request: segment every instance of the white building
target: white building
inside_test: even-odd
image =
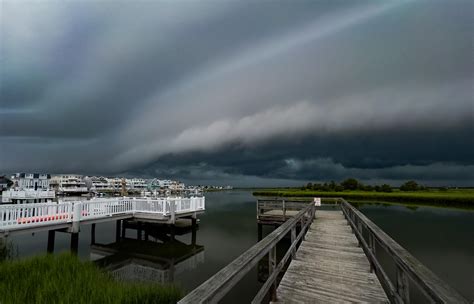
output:
[[[63,174],[61,175],[57,175],[53,176],[51,180],[51,184],[57,189],[58,194],[67,195],[80,196],[80,195],[88,193],[89,191],[84,180],[82,175],[72,174]]]
[[[113,178],[107,178],[109,185],[114,191],[120,191],[122,188],[122,178],[115,177]]]
[[[50,185],[51,175],[47,174],[29,173],[17,173],[12,178],[14,185],[11,189],[2,192],[2,203],[39,203],[52,201],[55,197],[55,192],[50,189]]]
[[[146,189],[148,184],[146,180],[145,179],[137,178],[133,178],[131,179],[126,179],[126,185],[127,189],[132,190],[144,190]]]
[[[100,192],[104,192],[113,191],[114,189],[111,183],[109,183],[109,179],[108,179],[104,177],[100,177],[92,176],[94,177],[90,177],[92,184],[91,191]]]

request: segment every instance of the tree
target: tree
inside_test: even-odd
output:
[[[367,191],[374,191],[374,187],[371,185],[363,185],[365,186],[361,187],[362,190]]]
[[[349,178],[347,179],[341,183],[345,190],[354,190],[358,189],[359,185],[359,182],[354,178]]]
[[[419,190],[419,185],[414,181],[408,181],[406,182],[400,186],[400,190],[403,191],[415,191]]]
[[[309,182],[308,184],[307,182],[306,189],[311,190],[312,190],[313,186],[311,182]]]
[[[387,184],[383,184],[382,186],[381,184],[380,191],[383,192],[392,192],[392,190],[391,186]]]

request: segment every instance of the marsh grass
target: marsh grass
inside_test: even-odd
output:
[[[262,189],[253,192],[253,196],[266,196],[299,198],[306,197],[341,197],[350,200],[375,200],[389,202],[398,202],[408,204],[427,205],[449,207],[467,208],[468,209],[474,208],[474,192],[472,189],[440,191],[433,190],[410,192],[395,191],[389,193],[365,191],[350,191],[330,192],[295,189]]]
[[[123,282],[114,280],[112,276],[101,270],[91,262],[82,262],[76,256],[69,254],[49,255],[21,260],[0,262],[0,303],[4,304],[11,303],[122,303],[175,303],[181,298],[181,291],[173,286],[165,286],[157,284],[135,283]]]

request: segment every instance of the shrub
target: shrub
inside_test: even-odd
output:
[[[419,190],[419,185],[414,181],[407,181],[407,182],[401,185],[400,188],[401,191],[415,191]]]
[[[345,180],[340,184],[344,187],[345,190],[356,190],[358,189],[360,184],[359,183],[355,178],[349,178]]]

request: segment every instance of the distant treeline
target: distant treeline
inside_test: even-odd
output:
[[[326,191],[324,192],[340,192],[348,190],[351,191],[358,190],[363,191],[388,192],[392,192],[394,188],[388,184],[374,185],[366,185],[354,178],[348,178],[339,184],[333,181],[324,183],[309,183],[301,187],[301,190]],[[412,180],[406,182],[398,188],[402,191],[407,191],[411,192],[416,191],[423,191],[428,189],[427,187],[420,185],[416,182]]]

